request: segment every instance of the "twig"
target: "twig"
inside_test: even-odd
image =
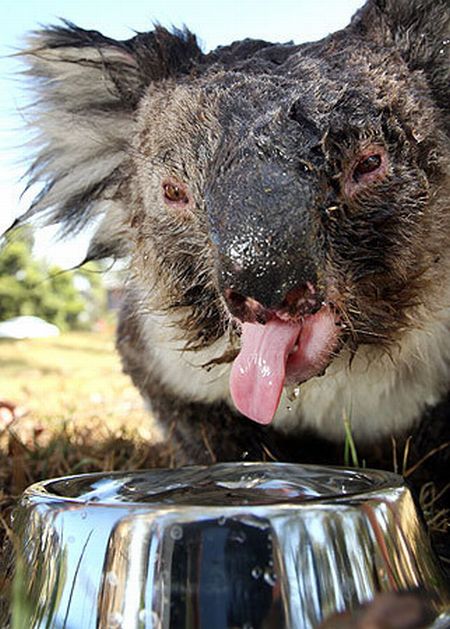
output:
[[[394,473],[398,474],[398,470],[397,449],[397,444],[396,439],[392,434],[391,437],[392,448],[393,458],[393,469]]]
[[[450,446],[450,441],[448,441],[435,448],[430,451],[417,462],[410,468],[404,471],[403,476],[406,478],[412,474],[429,458],[435,454],[445,449]]]
[[[404,476],[406,474],[408,458],[409,456],[410,448],[412,440],[412,436],[410,435],[407,439],[406,443],[405,444],[403,455],[402,468],[402,472]]]

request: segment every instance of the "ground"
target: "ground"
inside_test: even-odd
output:
[[[120,361],[114,347],[114,335],[112,331],[99,333],[67,333],[54,338],[16,341],[0,341],[0,399],[16,406],[12,415],[5,407],[0,415],[0,486],[4,499],[17,495],[29,484],[40,479],[62,474],[142,466],[142,458],[149,444],[158,441],[158,433],[138,393],[127,376],[122,373]]]

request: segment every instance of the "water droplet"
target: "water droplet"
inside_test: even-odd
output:
[[[153,629],[157,629],[157,627],[160,627],[160,620],[159,616],[155,611],[147,610],[144,608],[139,611],[138,617],[140,622],[147,624],[153,628]]]
[[[146,610],[145,609],[141,609],[139,612],[138,617],[139,621],[145,623],[147,619],[148,615]]]
[[[413,128],[412,130],[412,134],[415,140],[419,143],[423,142],[423,141],[425,138],[426,137],[421,129],[417,129]]]
[[[294,387],[292,386],[288,388],[286,392],[287,398],[289,402],[293,402],[299,397],[300,393],[300,387],[298,386]]]
[[[170,531],[170,535],[173,540],[180,540],[183,536],[183,531],[180,525],[173,525]]]
[[[264,574],[263,576],[264,580],[268,585],[273,586],[275,585],[277,578],[277,576],[272,569],[273,568],[267,568],[264,570]]]
[[[244,459],[248,458],[249,454],[249,452],[248,451],[244,451],[241,456],[242,459]]]
[[[82,519],[86,519],[87,517],[87,513],[86,511],[82,511],[81,513],[81,517]]]
[[[117,576],[115,572],[111,571],[106,573],[105,578],[105,582],[109,585],[113,587],[117,586],[119,581]]]
[[[67,539],[68,543],[74,543],[75,541],[75,537],[71,535],[71,537],[70,535]]]
[[[254,579],[258,579],[262,576],[263,572],[261,568],[258,566],[256,566],[252,569],[251,574]]]
[[[219,526],[223,526],[226,522],[226,520],[225,516],[220,516],[222,517],[219,517],[217,521],[219,525]]]

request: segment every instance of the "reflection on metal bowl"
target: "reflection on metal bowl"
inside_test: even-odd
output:
[[[349,610],[379,593],[419,587],[431,590],[437,614],[448,608],[450,597],[409,491],[398,476],[384,472],[271,463],[233,463],[211,466],[129,473],[93,474],[56,479],[32,485],[23,495],[13,522],[19,538],[12,618],[16,627],[84,629],[105,628],[198,628],[205,629],[246,628],[312,628],[337,611]]]

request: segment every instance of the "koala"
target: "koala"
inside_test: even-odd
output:
[[[96,225],[86,259],[121,258],[129,271],[116,341],[124,366],[171,442],[176,463],[200,463],[263,457],[277,450],[286,458],[308,459],[301,436],[308,433],[339,445],[348,424],[357,443],[367,447],[440,418],[441,442],[449,435],[450,332],[449,79],[450,10],[447,0],[368,0],[346,28],[312,44],[277,44],[248,39],[204,53],[189,30],[167,30],[160,26],[122,42],[66,22],[33,33],[23,54],[37,99],[28,122],[36,132],[34,160],[28,173],[30,185],[40,183],[42,188],[22,220],[61,225],[65,236]]]

